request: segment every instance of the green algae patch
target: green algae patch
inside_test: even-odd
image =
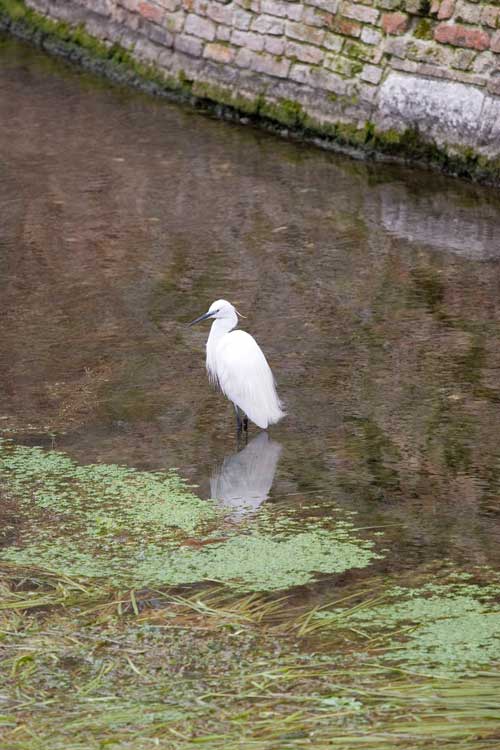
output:
[[[478,585],[457,578],[448,584],[429,583],[418,588],[393,587],[383,598],[383,602],[372,607],[369,602],[349,610],[339,609],[324,613],[318,613],[317,618],[336,625],[341,625],[365,633],[368,637],[376,633],[370,643],[376,642],[376,658],[384,661],[399,662],[408,667],[433,671],[443,674],[474,672],[495,662],[500,662],[500,582]]]
[[[297,511],[265,509],[238,526],[228,519],[214,501],[199,499],[176,472],[145,472],[122,466],[101,464],[81,466],[63,453],[22,446],[0,439],[0,463],[1,485],[5,494],[19,509],[13,544],[0,549],[0,558],[21,565],[36,566],[68,576],[107,579],[111,584],[133,587],[186,584],[206,580],[226,582],[246,590],[278,590],[307,583],[321,574],[335,574],[369,565],[377,556],[371,542],[358,538],[350,518],[334,513],[335,520],[300,516]]]

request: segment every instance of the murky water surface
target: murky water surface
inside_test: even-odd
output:
[[[146,471],[175,468],[206,498],[215,496],[236,523],[263,504],[306,513],[313,502],[330,514],[331,504],[356,513],[356,526],[383,532],[384,557],[373,564],[374,569],[397,572],[443,558],[462,566],[498,564],[500,524],[500,200],[496,192],[423,172],[359,163],[255,131],[214,121],[193,112],[108,86],[5,39],[0,50],[0,318],[0,434],[22,445],[58,449],[80,464],[120,464]],[[219,297],[230,299],[247,317],[243,327],[256,336],[273,367],[289,417],[270,431],[270,441],[252,427],[247,448],[238,452],[232,407],[209,388],[204,371],[204,347],[209,326],[191,329],[185,325]],[[3,512],[7,546],[23,532],[15,507],[7,497]]]

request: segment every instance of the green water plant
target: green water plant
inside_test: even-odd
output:
[[[22,446],[0,439],[0,460],[1,484],[20,511],[15,544],[2,548],[0,558],[22,565],[36,565],[68,575],[111,579],[120,586],[173,585],[208,580],[226,581],[248,590],[282,589],[306,583],[320,574],[340,573],[350,569],[366,567],[377,555],[370,541],[360,539],[350,518],[333,514],[333,519],[315,518],[295,511],[279,512],[273,509],[262,509],[258,515],[239,525],[227,519],[214,501],[200,499],[175,471],[146,472],[127,467],[106,464],[80,465],[63,453]]]

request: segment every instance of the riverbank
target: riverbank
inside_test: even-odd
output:
[[[252,40],[258,33],[239,31],[246,37],[240,44],[268,45],[267,35],[277,43],[276,25],[288,23],[287,34],[299,34],[291,59],[278,55],[273,65],[284,64],[283,72],[262,68],[261,52],[248,52],[254,56],[245,67],[236,65],[230,41],[203,39],[203,32],[211,37],[213,21],[203,15],[208,9],[189,14],[180,7],[169,13],[161,3],[94,3],[90,4],[33,2],[0,0],[0,28],[113,81],[185,103],[222,118],[263,127],[285,137],[296,138],[362,158],[418,164],[489,184],[500,184],[499,156],[496,152],[497,95],[490,87],[490,71],[495,71],[496,55],[484,46],[477,51],[473,29],[463,42],[427,38],[433,29],[437,35],[441,8],[415,8],[413,14],[389,13],[353,4],[354,11],[372,14],[365,24],[351,19],[352,28],[340,28],[334,33],[322,27],[333,22],[321,16],[299,21],[280,18],[278,4],[263,16],[239,6],[214,4],[221,12],[246,14],[244,24],[267,23],[264,41]],[[484,68],[481,74],[459,69],[462,57]],[[387,15],[402,16],[400,29],[389,29]],[[193,34],[175,28],[192,16]],[[335,70],[324,74],[323,61],[325,54]],[[308,50],[317,63],[300,62]],[[325,51],[326,43],[343,49]],[[209,56],[216,46],[218,59]],[[422,61],[433,59],[434,67]],[[221,27],[230,28],[228,19]],[[301,3],[294,3],[294,14]]]

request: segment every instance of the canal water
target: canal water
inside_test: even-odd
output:
[[[256,130],[213,120],[196,112],[108,85],[14,41],[0,40],[0,431],[16,445],[61,451],[79,464],[116,464],[150,472],[176,468],[202,498],[214,497],[236,521],[263,508],[330,511],[332,505],[356,514],[356,527],[383,531],[385,553],[375,565],[383,571],[411,570],[440,559],[463,568],[498,564],[500,556],[500,201],[497,192],[425,171],[355,161]],[[264,436],[251,424],[247,447],[237,444],[232,406],[207,385],[203,350],[209,327],[188,328],[186,324],[220,297],[229,299],[246,316],[241,325],[256,337],[271,365],[289,416]],[[6,499],[3,522],[12,530],[3,543],[17,539],[15,499]]]

